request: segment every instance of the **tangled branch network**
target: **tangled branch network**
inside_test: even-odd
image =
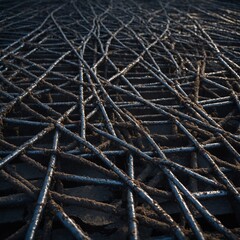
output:
[[[240,130],[239,126],[240,108],[240,5],[238,1],[196,0],[122,1],[92,0],[57,1],[53,0],[25,1],[5,1],[0,1],[0,155],[0,239],[6,239],[210,239],[238,239],[240,235]]]

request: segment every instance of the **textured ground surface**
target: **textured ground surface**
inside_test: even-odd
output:
[[[240,106],[240,6],[239,1],[122,1],[5,1],[0,1],[0,176],[0,239],[59,239],[198,239],[237,239],[240,235],[240,180],[240,130],[239,126]]]

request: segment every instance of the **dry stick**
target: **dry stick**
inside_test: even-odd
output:
[[[54,152],[51,156],[50,160],[46,174],[37,202],[33,215],[32,220],[27,231],[25,238],[26,240],[28,239],[29,240],[34,239],[34,237],[37,227],[40,222],[40,220],[42,213],[47,201],[47,197],[51,182],[53,176],[54,170],[56,163],[56,156]],[[58,146],[59,138],[58,130],[57,132],[56,130],[53,142],[53,150],[56,151]]]
[[[185,98],[187,97],[186,93],[183,91],[179,84],[178,83],[176,87],[180,89],[181,93],[183,93],[183,96],[179,96],[174,89],[173,89],[166,83],[165,83],[167,87],[169,87],[171,91],[173,91],[174,94],[178,96],[183,103],[187,102],[186,106],[187,106],[192,112],[194,107],[197,111],[197,112],[194,111],[195,114],[200,117],[202,116],[207,119],[210,123],[214,125],[214,127],[220,127],[221,129],[221,126],[220,126],[207,115],[207,113],[203,112],[201,108],[196,107],[196,105],[190,103],[189,99],[184,99]],[[163,74],[158,66],[154,60],[151,56],[151,55],[142,42],[133,30],[127,26],[125,26],[129,29],[134,33],[134,35],[139,41],[150,56],[158,70],[164,78],[171,82],[171,80],[170,80]],[[138,54],[134,52],[134,50],[127,48],[131,51],[136,55],[138,55]],[[227,142],[229,146],[231,144],[224,138],[226,143]],[[143,59],[144,62],[148,64],[149,67],[153,67],[150,65]],[[164,81],[163,83],[160,78],[156,77],[161,81],[164,85]],[[238,153],[238,157],[240,156]],[[145,67],[144,64],[143,66]],[[234,149],[233,146],[232,148]],[[157,39],[159,39],[158,37]],[[155,74],[154,76],[156,76]],[[182,97],[183,99],[181,99]]]
[[[196,78],[194,82],[194,102],[198,103],[196,102],[198,102],[199,94],[200,79],[201,63],[202,62],[198,62],[196,77]]]
[[[219,177],[226,185],[230,191],[236,198],[239,201],[240,198],[239,195],[238,191],[235,188],[229,181],[219,168],[217,166],[214,162],[213,160],[209,159],[209,155],[208,157],[205,150],[201,150],[201,152],[203,155],[209,162],[213,167],[214,165],[214,169],[218,170],[216,171]],[[195,142],[196,142],[195,146],[199,149],[199,144],[196,139]],[[176,122],[179,126],[183,127],[183,126],[180,122],[176,120]],[[190,140],[192,140],[191,136],[190,138],[189,136]],[[186,133],[185,130],[184,132]]]
[[[22,57],[23,56],[14,55],[16,54],[11,54],[11,57],[15,59],[19,60],[23,62],[25,62],[30,65],[35,67],[41,70],[46,71],[47,69],[41,65],[32,61],[28,59],[26,59],[26,56],[28,56],[37,50],[39,48],[36,48],[26,54]],[[51,75],[59,77],[63,79],[72,83],[79,84],[79,81],[78,81],[59,72],[53,71],[51,71]],[[38,43],[38,44],[42,44],[43,42],[44,41],[48,39],[48,37],[45,38],[39,42]],[[72,66],[73,62],[68,61]],[[15,75],[15,74],[16,73],[12,74]],[[21,71],[20,69],[19,72]],[[64,63],[64,60],[63,61]]]
[[[88,80],[92,87],[92,90],[93,94],[96,98],[96,102],[98,105],[101,111],[105,121],[106,126],[110,133],[114,136],[116,136],[116,134],[112,124],[109,118],[105,108],[103,105],[102,101],[99,96],[93,83],[89,75],[90,74],[86,74]]]
[[[50,88],[55,90],[59,92],[69,96],[75,99],[78,99],[78,97],[74,94],[67,91],[57,86],[50,83],[43,79],[44,78],[45,78],[48,73],[51,72],[52,68],[56,66],[62,59],[58,60],[60,61],[56,61],[56,64],[46,71],[45,72],[43,75],[45,76],[43,78],[42,76],[40,77],[39,78],[34,74],[32,73],[27,70],[5,60],[5,64],[17,69],[21,71],[27,75],[35,79],[39,84],[39,80],[40,81],[46,85],[50,87]],[[71,51],[68,51],[63,58],[67,56],[70,52]],[[28,91],[30,92],[34,89],[32,89]],[[34,88],[38,86],[36,84],[36,86]],[[40,80],[38,79],[40,78]],[[22,101],[22,98],[21,99]]]
[[[83,63],[89,70],[93,78],[98,82],[100,83],[98,84],[101,84],[98,79],[93,72],[89,67],[87,63],[86,63],[84,59],[81,59],[81,57],[78,53],[74,48],[70,42],[68,40],[65,35],[62,31],[60,26],[57,25],[59,29],[63,36],[65,36],[65,39],[68,43],[73,49],[76,54],[81,60]],[[144,100],[138,97],[138,98],[140,101],[144,101]],[[162,110],[161,110],[161,112],[166,112]],[[200,179],[203,178],[202,175]],[[103,89],[102,89],[103,91],[105,90]],[[116,87],[115,85],[114,88]],[[192,172],[191,175],[193,174]],[[206,178],[205,180],[207,181]],[[174,164],[173,162],[172,164]]]
[[[7,57],[10,54],[17,51],[22,48],[25,44],[24,41],[28,38],[30,37],[43,27],[50,18],[50,13],[44,20],[39,27],[38,27],[31,32],[27,34],[21,38],[20,38],[14,42],[4,49],[2,50],[3,54],[5,52],[7,53],[1,57],[0,60],[1,61]],[[8,49],[11,48],[17,44],[23,42],[20,46],[12,50],[7,52]],[[64,7],[64,5],[63,5],[52,11],[55,12]],[[37,37],[38,37],[39,34],[43,34],[41,33],[35,35],[31,38],[33,39]],[[43,31],[44,33],[44,30]]]
[[[170,179],[169,182],[169,183],[172,190],[175,195],[176,198],[185,216],[185,217],[189,223],[189,224],[193,231],[195,236],[196,236],[196,239],[205,239],[203,234],[200,228],[194,218],[192,214],[182,196],[181,193],[176,186]],[[165,173],[165,170],[164,171]]]
[[[198,234],[198,230],[194,231]]]
[[[204,208],[195,198],[194,204],[197,208],[210,223],[211,224],[219,231],[223,233],[223,234],[231,239],[235,239],[235,235],[232,234],[231,231],[226,228],[206,210],[202,211],[199,210],[199,206],[203,207],[200,209],[204,209]],[[183,209],[186,215],[188,220],[190,220],[190,224],[192,227],[194,232],[199,239],[202,239],[201,231],[199,231],[199,230],[195,221],[195,219],[192,223],[191,221],[193,218],[188,213],[189,210],[183,205]],[[146,137],[148,137],[148,140],[153,144],[157,151],[161,158],[166,158],[165,156],[154,141],[152,140],[150,136],[147,135],[147,133],[145,133]],[[111,136],[111,139],[115,140],[112,135],[106,134],[105,135],[102,131],[94,129],[96,132],[104,134],[105,137],[106,136]],[[165,174],[169,174],[170,173],[172,174],[170,170],[169,170],[165,167],[163,167],[163,170]],[[186,196],[189,198],[189,195],[191,195],[191,199],[195,197],[189,192],[188,193]],[[125,146],[127,145],[125,144],[124,144]]]
[[[19,147],[13,152],[0,161],[0,168],[1,168],[6,164],[11,161],[20,154],[31,145],[40,139],[56,127],[51,123],[49,125],[36,135],[34,136]],[[76,109],[76,105],[66,111],[56,122],[61,123],[64,119],[68,117],[70,113],[74,111]]]
[[[136,215],[134,205],[134,200],[133,195],[130,189],[128,189],[128,193],[127,198],[128,198],[129,220],[129,233],[130,239],[134,239],[137,240],[138,238],[138,234],[135,216]],[[86,74],[90,84],[92,85],[93,93],[97,99],[97,102],[101,110],[103,115],[106,122],[107,127],[110,133],[114,136],[116,136],[116,134],[111,122],[101,101],[99,97],[95,87],[92,82],[89,75],[87,74]],[[129,159],[130,163],[128,163],[129,169],[129,175],[133,180],[134,176],[133,163],[133,158],[130,154]],[[95,67],[95,70],[95,75],[97,71]],[[100,63],[102,61],[98,61],[98,64]],[[94,64],[95,66],[97,65],[95,62]],[[106,51],[107,53],[107,49],[106,47]],[[110,45],[110,40],[109,43]]]
[[[163,81],[158,75],[153,72],[154,68],[156,72],[156,70],[153,66],[146,61],[147,60],[142,59],[142,60],[145,64],[140,62],[140,63],[146,70],[150,71],[153,76],[155,77],[166,86],[172,90],[174,94],[175,94],[178,96],[180,95],[173,89],[171,87],[168,83]],[[201,118],[201,117],[199,114],[199,113],[204,115],[205,118],[206,116],[201,109],[197,109],[198,111],[198,112],[194,111],[194,109],[192,108],[195,108],[195,105],[191,104],[191,102],[191,101],[185,99],[184,101],[184,97],[186,98],[187,95],[186,94],[182,89],[181,91],[184,95],[183,97],[180,97],[181,100],[184,104],[186,102],[187,104],[185,105],[189,108],[191,106],[190,110],[195,112],[193,113],[197,114],[197,116]],[[186,116],[184,117],[190,119],[193,121],[198,124],[200,124],[205,127],[206,123],[201,124],[200,120],[194,119],[185,114],[177,112],[177,114],[181,116]],[[115,37],[114,37],[121,45],[129,50],[138,56],[138,55],[135,51],[128,47],[120,41]],[[224,130],[220,128],[216,129],[215,126],[206,126],[209,128],[214,128],[214,131],[220,132],[220,133],[222,132],[226,134],[228,134]],[[157,72],[159,73],[159,70],[161,73],[161,75],[166,79],[171,82],[160,70],[159,68],[158,68]],[[176,110],[174,110],[170,109],[169,111],[176,114]],[[105,27],[105,28],[111,35],[111,32]],[[240,138],[234,135],[233,135],[235,137]],[[208,115],[207,118],[209,119]],[[147,65],[147,66],[144,65],[146,64]],[[151,70],[152,68],[153,70]],[[116,87],[115,85],[114,87]],[[147,51],[148,53],[148,50]],[[230,134],[231,135],[233,134]]]
[[[132,191],[129,188],[127,194],[128,203],[129,227],[128,232],[129,230],[129,239],[132,240],[138,240],[138,234],[136,218],[135,208],[134,203],[134,199]],[[134,167],[133,158],[131,154],[128,159],[128,174],[130,178],[134,181]]]
[[[36,80],[21,94],[13,100],[6,105],[5,107],[1,109],[0,114],[0,118],[2,118],[7,112],[13,108],[16,103],[20,101],[35,89],[38,85],[49,73],[60,61],[68,55],[71,51],[67,51],[52,64],[40,77],[36,78]]]
[[[182,207],[187,218],[190,222],[191,227],[192,225],[193,230],[196,235],[198,239],[203,239],[203,236],[197,225],[191,214],[186,206],[186,205],[183,204]],[[164,157],[163,153],[159,150],[159,149],[155,143],[153,143],[158,150],[158,152],[160,151],[160,157]],[[132,123],[136,125],[135,121],[131,121]],[[151,138],[146,134],[147,136],[145,137]],[[177,190],[175,188],[173,189]],[[174,192],[177,193],[176,191]],[[194,221],[192,221],[193,219]],[[128,119],[129,121],[129,118]]]
[[[56,153],[59,157],[70,160],[74,161],[76,163],[80,163],[97,170],[98,171],[102,174],[112,179],[93,178],[75,175],[57,171],[54,172],[55,179],[56,178],[63,181],[68,181],[84,183],[98,185],[123,186],[121,185],[124,185],[120,182],[115,179],[117,179],[117,175],[110,171],[96,164],[81,157],[55,151],[52,153]],[[47,171],[47,168],[43,166],[39,163],[31,158],[23,154],[22,153],[19,157],[20,159],[28,164],[34,168],[35,168],[44,173]],[[14,150],[17,148],[15,145],[11,144],[8,143],[3,140],[0,139],[0,143],[5,147],[12,149],[10,150]],[[163,192],[161,197],[168,197],[168,194]]]
[[[63,132],[88,148],[100,158],[105,164],[107,166],[116,173],[123,182],[127,185],[134,191],[135,191],[138,196],[148,203],[151,207],[159,216],[161,218],[169,224],[172,228],[174,234],[180,239],[185,239],[184,235],[181,230],[167,213],[160,207],[158,203],[153,200],[145,191],[140,188],[121,170],[106,157],[106,156],[90,143],[86,141],[59,124],[55,125]]]
[[[36,83],[39,83],[41,80],[44,81],[43,79],[47,74],[48,73],[52,70],[52,68],[68,54],[71,52],[69,51],[63,55],[49,67],[41,77],[37,79],[37,81],[26,90],[28,91],[26,91],[20,95],[20,96],[10,102],[12,103],[7,106],[13,107],[14,104],[16,104],[16,102],[20,100],[21,101],[23,97],[24,97],[29,93],[37,86]],[[24,72],[26,72],[32,76],[32,74],[30,72],[26,71]],[[42,118],[41,115],[37,114],[38,118],[39,116],[41,117],[40,120]],[[3,109],[4,113],[6,110],[7,109]],[[34,141],[35,141],[33,137],[32,141]],[[6,160],[8,161],[9,160],[5,158],[5,160]],[[18,70],[22,70],[24,69],[20,69]],[[4,163],[3,161],[2,164]],[[66,93],[65,91],[64,93]],[[34,142],[30,142],[32,143]],[[35,75],[34,76],[35,78]],[[9,107],[8,108],[9,110]]]
[[[231,71],[237,78],[238,79],[240,79],[240,76],[227,64],[223,58],[227,59],[229,61],[234,64],[236,64],[233,62],[221,53],[217,46],[209,35],[201,26],[197,20],[192,18],[189,14],[183,13],[185,14],[193,21],[203,34],[208,40],[205,39],[189,29],[187,29],[183,26],[186,30],[190,32],[202,40],[206,42],[209,46],[210,47],[216,52],[217,56],[221,63]],[[237,102],[237,105],[239,105],[239,101],[235,101]],[[235,94],[233,90],[232,89],[232,94]],[[226,90],[231,91],[227,87]],[[180,11],[176,9],[179,13]],[[239,68],[238,64],[237,67]]]
[[[197,111],[196,113],[194,110],[194,114],[195,112],[198,117],[200,115],[205,118],[212,124],[216,127],[220,127],[221,129],[221,126],[220,126],[214,121],[200,108],[196,108],[196,105],[190,103],[189,98],[186,100],[187,95],[186,94],[182,89],[178,83],[177,85],[175,86],[181,90],[181,93],[179,94],[183,93],[183,96],[179,96],[174,89],[173,89],[166,83],[167,85],[170,89],[176,96],[180,98],[180,102],[181,100],[183,103],[187,102],[189,103],[185,105],[191,110],[192,112],[194,107]],[[158,71],[160,71],[161,75],[169,81],[172,82],[166,77],[167,76],[163,74],[158,66],[152,58],[152,59],[157,67]],[[147,52],[151,57],[151,55],[148,50]],[[225,139],[226,143],[227,141],[230,145],[230,143]],[[146,49],[144,45],[143,47]],[[144,62],[146,63],[145,59]],[[162,80],[160,79],[159,79],[160,81]],[[181,99],[182,98],[184,99]]]
[[[89,41],[92,33],[95,37],[96,26],[98,26],[98,22],[104,14],[105,12],[104,13],[99,16],[98,16],[94,13],[95,16],[93,20],[93,26],[91,30],[88,35],[87,34],[86,40],[83,46],[83,50],[81,51],[81,55],[83,58],[83,53],[85,49],[87,41]],[[97,112],[98,108],[99,107],[95,107],[86,117],[87,121],[88,120]],[[106,56],[104,53],[103,56],[97,61],[99,62],[94,63],[94,67],[93,68],[95,72],[97,66],[103,61]],[[77,7],[73,1],[73,5],[76,10],[80,16],[81,16],[84,20],[87,24],[88,22],[84,16],[82,15],[80,11]],[[110,44],[112,39],[109,39],[108,42],[108,48]],[[95,95],[90,95],[90,97],[86,100],[89,100]],[[81,66],[83,67],[81,61],[79,60]],[[119,29],[115,32],[119,32],[120,31]],[[94,11],[93,8],[92,11]],[[108,11],[107,9],[106,11]],[[103,49],[102,50],[103,52]]]
[[[40,139],[45,135],[54,129],[55,126],[53,124],[49,124],[49,126],[44,129],[36,135],[29,140],[27,141],[19,147],[13,152],[4,158],[0,161],[0,168],[1,168],[5,165],[11,161],[20,154],[27,148],[34,143]]]
[[[120,72],[119,71],[115,64],[110,60],[108,51],[110,46],[111,41],[113,40],[113,36],[115,36],[125,27],[121,27],[115,31],[108,40],[104,51],[102,43],[100,39],[101,38],[96,37],[96,38],[100,45],[101,46],[102,56],[98,61],[97,64],[96,62],[92,68],[95,74],[98,65],[100,65],[102,61],[106,58],[113,68],[118,72]],[[120,75],[120,78],[124,80],[134,92],[138,95],[140,95],[139,93],[127,79],[122,75]],[[138,58],[137,58],[134,63],[129,64],[125,69],[125,73],[131,69],[139,60]],[[97,111],[97,108],[95,108],[92,112],[88,114],[87,119],[88,119],[94,115]],[[128,25],[133,21],[133,17],[127,24]],[[113,81],[116,78],[112,78]],[[99,91],[100,90],[96,91],[99,92]]]
[[[175,121],[175,116],[156,106],[147,100],[144,99],[137,96],[132,93],[128,92],[127,90],[123,90],[123,89],[114,85],[110,85],[110,83],[107,83],[107,86],[109,86],[113,89],[118,90],[116,91],[122,92],[135,99],[149,106],[157,112],[158,112],[165,115],[169,117]],[[192,118],[188,116],[184,115],[187,120],[188,118],[192,120]],[[200,121],[198,120],[197,120],[198,122]],[[215,126],[214,129],[216,129]]]
[[[77,197],[71,196],[65,194],[61,194],[57,192],[49,190],[49,196],[57,202],[64,204],[78,205],[79,206],[90,209],[95,209],[99,211],[107,212],[116,213],[116,207],[110,204],[105,203],[97,202],[93,200]],[[7,168],[6,173],[3,169],[2,172],[2,177],[21,191],[25,192],[27,195],[20,196],[24,199],[22,199],[22,201],[27,200],[27,201],[32,200],[28,198],[26,200],[24,197],[30,196],[34,201],[37,193],[40,192],[38,188],[34,186],[31,182],[19,175],[16,171],[11,169],[12,168]],[[1,202],[2,206],[7,204],[6,202],[8,198],[7,196],[7,199],[5,199]],[[13,202],[18,196],[18,195],[11,200],[11,198],[9,199]]]
[[[101,156],[101,158],[105,163],[107,165],[115,172],[119,175],[120,178],[125,181],[125,183],[138,193],[139,196],[145,199],[155,211],[166,220],[169,224],[173,226],[174,232],[179,239],[183,239],[184,237],[183,233],[181,231],[178,227],[168,215],[162,210],[160,206],[151,199],[148,194],[146,194],[143,190],[139,188],[131,181],[128,180],[130,179],[108,159],[103,155],[88,142],[85,141],[79,137],[73,134],[69,130],[65,129],[66,128],[61,129],[61,125],[57,125],[60,129],[65,131],[66,132],[73,137],[81,143],[82,142],[85,146],[89,148],[94,152]],[[65,39],[73,49],[74,51],[74,49],[71,44],[66,37],[61,28],[57,23],[52,16],[52,18]],[[75,52],[81,60],[82,60],[80,55],[75,51]],[[86,66],[85,60],[83,63]]]
[[[50,186],[51,180],[56,162],[56,157],[55,153],[54,153],[51,158],[47,172],[42,189],[39,196],[38,203],[33,216],[33,221],[32,219],[31,224],[29,227],[26,237],[26,239],[33,239],[35,232],[35,231],[40,220],[41,215],[43,208],[46,203],[47,198],[48,190]],[[78,238],[82,238],[87,239],[89,238],[76,227],[75,231],[72,233]],[[55,151],[57,150],[58,138],[58,132],[56,132],[54,140],[54,144],[53,149]],[[57,216],[66,218],[63,211],[62,215],[58,210]],[[57,208],[53,202],[52,203],[51,205],[55,208]],[[75,225],[74,224],[69,218],[70,225],[71,224]],[[85,134],[82,130],[82,136],[86,137],[85,136]],[[81,100],[83,100],[83,96],[81,95]],[[70,226],[67,224],[68,225],[65,224],[66,227]],[[81,94],[81,89],[80,88],[80,92]]]
[[[27,88],[27,90],[19,96],[10,102],[7,106],[8,107],[3,108],[0,113],[1,115],[6,113],[6,111],[8,111],[19,101],[21,102],[22,99],[35,88],[36,88],[39,82],[45,80],[43,80],[46,76],[64,57],[68,55],[71,51],[69,51],[59,57],[45,72],[44,74],[43,74],[38,78],[36,80],[31,86]],[[50,86],[50,87],[57,88],[57,90],[62,91],[63,91],[64,94],[68,94],[70,93],[63,90],[58,87],[52,85],[52,84],[46,82],[44,83]],[[9,63],[11,66],[15,66],[19,70],[21,70],[28,74],[30,74],[30,76],[36,78],[36,76],[25,70],[17,67],[17,66],[13,64]],[[53,11],[52,14],[62,8],[64,6],[62,6]],[[2,59],[3,59],[8,55],[13,53],[11,52],[5,56],[4,55]],[[48,16],[47,20],[49,18]],[[45,23],[44,21],[44,23],[43,26]],[[42,28],[42,25],[41,26]]]
[[[174,185],[175,184],[170,182],[170,185],[184,213],[187,220],[188,220],[191,227],[193,231],[197,238],[198,239],[204,239],[203,235],[196,222],[187,206],[179,193],[177,187]],[[133,120],[129,117],[127,117],[130,122],[138,128],[138,130],[142,132],[146,137],[150,143],[156,150],[160,158],[166,159],[166,156],[158,146],[154,140],[148,135],[149,134],[136,123],[138,122]],[[216,223],[214,217],[212,223],[210,220],[210,223],[214,226],[218,225],[217,226],[216,229],[222,232],[228,236],[231,232],[227,229],[223,227],[223,225],[218,222]],[[162,169],[165,174],[167,173],[171,173],[171,171],[165,167]],[[207,213],[210,215],[211,215],[209,212]]]
[[[73,161],[76,163],[83,164],[94,169],[98,171],[104,175],[114,179],[117,179],[117,175],[112,172],[80,156],[77,156],[62,152],[58,151],[53,151],[52,150],[48,153],[54,153],[56,152],[57,155],[62,158]],[[42,172],[44,172],[48,169],[47,168],[41,165],[41,164],[29,157],[24,154],[21,154],[19,157],[25,162],[36,168]],[[8,143],[3,140],[0,139],[0,141],[1,145],[7,148],[10,148],[12,152],[18,148],[15,145]],[[72,176],[70,175],[58,172],[55,172],[56,177],[61,179],[62,177],[65,181],[67,178],[66,176]],[[77,177],[73,180],[77,181]],[[85,179],[83,178],[82,178],[83,180]]]
[[[54,200],[50,200],[52,201],[49,203],[50,208],[54,211],[59,220],[67,227],[76,238],[77,239],[90,239],[86,236],[85,236],[75,223],[75,222],[70,219],[66,214]],[[21,177],[20,175],[15,172],[14,175],[14,177],[8,174],[4,173],[6,175],[3,175],[6,179],[8,181],[18,188],[22,186],[22,190],[28,194],[31,198],[35,199],[35,197],[34,192],[37,191],[37,188],[29,182]],[[4,172],[3,169],[2,172]],[[27,184],[28,186],[25,185]]]
[[[79,103],[80,121],[81,121],[80,128],[80,136],[85,139],[86,137],[86,131],[85,114],[84,97],[84,89],[83,82],[84,84],[83,75],[83,67],[80,61],[79,62],[79,79],[80,83],[79,90]]]
[[[232,69],[232,67],[224,60],[230,61],[230,63],[234,63],[233,62],[221,53],[217,46],[209,35],[201,26],[197,20],[192,18],[188,13],[187,15],[197,26],[203,34],[208,40],[209,41],[206,41],[209,46],[217,53],[217,57],[223,65],[229,69],[235,76],[239,81],[240,79],[240,77],[236,71]],[[198,34],[197,36],[200,38],[200,37]],[[237,67],[239,68],[238,64]],[[225,60],[223,59],[224,57],[225,59]],[[234,64],[236,64],[235,62]]]
[[[58,25],[57,25],[56,21],[55,23],[64,37],[67,42],[68,42],[71,47],[72,47],[72,45],[68,40],[65,35],[62,31],[61,27]],[[77,57],[81,58],[77,52],[74,52],[79,56]],[[86,61],[82,60],[84,64],[86,63],[84,62]],[[73,49],[74,51],[74,48]],[[92,71],[91,72],[92,74]],[[65,128],[65,130],[66,130],[66,129]],[[89,142],[89,144],[90,144],[90,143]]]
[[[38,47],[35,47],[35,48],[25,54],[24,54],[22,58],[24,58],[37,51]],[[14,74],[13,72],[9,78],[10,81],[13,77],[17,76],[17,73],[18,75],[20,71],[18,70],[19,71],[15,71]],[[48,38],[49,37],[44,37],[43,39],[38,42],[38,44],[40,44],[47,40]],[[50,27],[47,28],[47,29],[43,31],[39,34],[37,34],[37,38],[38,37],[45,33],[45,31],[50,29]],[[11,51],[8,55],[9,56],[15,56],[15,51]],[[30,41],[31,41],[35,39],[36,37],[36,35],[29,40]],[[6,71],[8,70],[6,69],[2,71],[1,74],[2,74]],[[4,59],[5,58],[1,59],[4,60]]]
[[[49,106],[48,105],[41,102],[35,97],[34,98],[33,94],[29,94],[29,96],[34,102],[38,104],[50,113],[58,117],[62,117],[60,116],[62,115]],[[4,82],[5,83],[13,88],[18,92],[23,93],[24,91],[25,90],[21,88],[12,83],[5,78],[0,74],[0,80],[1,78]],[[29,106],[22,102],[19,103],[27,110],[32,113],[32,112],[36,112],[29,107]],[[41,114],[37,113],[34,114],[42,117],[39,117],[43,119],[43,116]],[[49,117],[49,119],[53,119],[51,118]]]
[[[50,117],[47,118],[41,114],[37,112],[31,108],[26,104],[22,102],[20,102],[20,106],[28,112],[33,116],[45,122],[49,122],[47,121],[50,120],[50,122],[54,122],[54,120]],[[3,95],[7,96],[5,97],[11,100],[14,100],[14,97],[12,95],[4,93],[6,94]],[[1,75],[0,77],[1,79]],[[4,117],[3,119],[5,119]],[[1,125],[1,121],[0,123]]]
[[[46,118],[42,115],[36,112],[27,105],[24,103],[20,101],[20,105],[34,116],[45,121],[46,121]],[[17,91],[18,91],[22,92],[23,90],[5,78],[4,77],[2,74],[4,71],[2,71],[2,73],[0,75],[1,80],[8,85],[12,87]],[[37,50],[37,48],[34,48],[34,49],[24,55],[24,57],[26,57],[31,54]],[[10,78],[11,78],[17,75],[20,70],[18,70],[12,74]],[[46,37],[39,41],[39,44],[43,42],[48,38]],[[32,40],[36,38],[40,34],[37,34],[37,35],[31,38],[30,40]],[[47,105],[46,107],[45,103],[43,106],[49,109]],[[59,116],[56,111],[53,112],[55,113]],[[12,52],[9,54],[11,55],[14,53]],[[13,100],[13,97],[9,98],[12,100]],[[37,99],[35,98],[33,99],[37,101]],[[32,94],[29,96],[33,97]],[[50,116],[49,119],[51,119]],[[42,31],[41,34],[43,33]]]
[[[181,206],[183,207],[185,214],[186,212],[187,219],[191,221],[190,224],[193,228],[193,230],[198,238],[201,239],[202,239],[203,235],[198,235],[201,234],[201,230],[200,232],[194,220],[193,222],[190,220],[194,219],[190,216],[192,215],[188,215],[188,211],[190,211],[185,208],[185,205]],[[146,136],[152,143],[158,151],[160,155],[160,157],[166,158],[159,148],[158,147],[153,141],[148,134],[145,133]],[[227,229],[222,229],[222,225],[219,225],[218,228],[219,230],[225,232],[228,236],[229,232]],[[128,118],[132,123],[136,125],[136,122]]]
[[[208,182],[207,178],[202,177],[204,176],[199,176],[195,175],[192,171],[186,168],[181,167],[177,164],[172,162],[164,161],[162,161],[162,163],[173,167],[181,171],[186,171],[186,174],[190,174],[189,175],[194,177],[194,176],[200,180],[206,181]],[[130,96],[134,97],[134,98],[147,104],[152,107],[152,108],[158,112],[162,113],[166,113],[164,114],[168,116],[170,115],[163,110],[158,108],[157,108],[151,103],[146,100],[145,100],[142,98],[137,97],[137,96],[132,94],[127,91],[115,86],[111,85],[112,88],[118,90],[122,89],[120,90],[125,93],[126,93]],[[135,152],[140,154],[145,158],[150,160],[151,158],[145,154],[143,154],[138,150],[134,148],[132,148]],[[208,183],[214,186],[214,185],[219,187],[223,185],[220,184],[219,186],[217,183],[210,182]],[[171,115],[170,116],[175,122],[175,117]],[[98,128],[97,131],[100,131]],[[94,128],[95,130],[97,129],[95,128]],[[102,131],[101,133],[103,134]],[[93,127],[92,125],[91,127]],[[106,134],[105,132],[104,134]]]
[[[181,208],[193,231],[197,239],[204,239],[202,231],[201,231],[191,213],[183,199],[177,188],[174,183],[173,184],[170,180],[169,183],[175,196],[179,203]],[[142,132],[146,137],[150,143],[156,150],[160,158],[162,158],[165,160],[167,159],[163,152],[162,151],[158,146],[154,140],[148,135],[148,133],[137,124],[137,121],[133,121],[136,119],[130,119],[130,117],[128,117],[128,120],[138,128],[138,130]],[[163,168],[160,169],[165,173],[165,169],[167,168]]]
[[[109,100],[109,96],[106,97],[108,97],[108,101]],[[113,104],[112,100],[111,103]],[[136,90],[135,90],[136,92],[138,91]],[[105,91],[106,96],[107,94],[106,93]],[[138,95],[140,95],[139,93]]]
[[[234,186],[226,176],[220,169],[216,164],[212,158],[208,155],[206,151],[192,135],[177,119],[176,122],[176,123],[179,127],[189,138],[198,150],[201,155],[207,160],[214,171],[222,182],[228,189],[231,194],[235,197],[238,202],[240,202],[240,195],[236,188]]]
[[[197,209],[209,222],[213,227],[226,236],[227,239],[237,240],[237,238],[230,230],[223,226],[221,222],[217,219],[202,205],[200,203],[186,188],[176,177],[174,174],[167,169],[165,169],[165,172],[168,176],[171,181],[175,183],[175,184],[185,195],[188,199]]]

